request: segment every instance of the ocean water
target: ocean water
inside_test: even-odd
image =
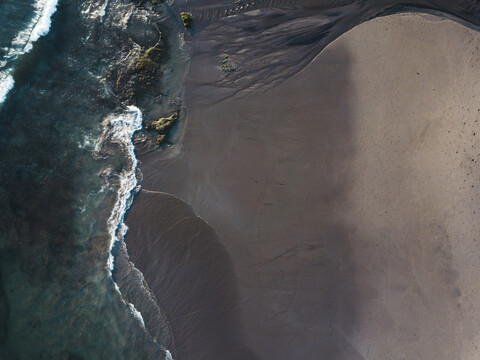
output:
[[[152,40],[147,28],[147,20],[151,20],[156,29],[169,29],[168,36],[179,38],[181,30],[166,3],[152,9],[136,8],[133,1],[113,1],[1,0],[0,5],[0,321],[0,359],[160,359],[170,356],[162,341],[147,328],[140,310],[155,304],[132,304],[124,298],[114,280],[116,270],[115,257],[125,232],[123,217],[141,180],[133,148],[132,135],[142,127],[143,114],[130,98],[115,88],[115,73],[129,56],[135,58]],[[129,32],[129,25],[134,16],[144,20],[144,29],[136,32],[137,44]],[[156,100],[157,112],[169,98]],[[181,77],[171,75],[173,83]]]

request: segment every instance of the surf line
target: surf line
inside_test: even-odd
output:
[[[107,264],[108,269],[112,271],[114,267],[114,258],[112,253],[115,243],[122,241],[128,229],[124,222],[124,218],[126,211],[131,207],[138,183],[136,175],[138,162],[135,153],[132,138],[135,132],[141,129],[143,116],[141,110],[135,106],[128,106],[125,112],[118,114],[113,114],[106,117],[102,125],[104,130],[98,142],[96,143],[94,151],[98,155],[101,151],[102,147],[108,143],[112,143],[120,145],[128,159],[128,165],[117,175],[118,183],[117,197],[110,216],[107,221],[109,236],[109,258]]]
[[[131,205],[138,185],[136,174],[138,162],[134,150],[134,145],[132,139],[134,133],[142,128],[142,114],[141,110],[134,106],[128,106],[123,113],[112,114],[106,117],[102,123],[103,131],[101,136],[96,143],[94,149],[95,156],[101,153],[102,149],[106,144],[111,143],[118,144],[128,159],[128,165],[116,176],[118,180],[118,186],[115,203],[107,221],[107,225],[109,237],[109,247],[107,263],[107,269],[115,287],[125,305],[126,305],[131,313],[141,324],[145,329],[145,323],[143,317],[133,304],[125,302],[119,287],[113,279],[112,272],[114,269],[114,256],[112,252],[116,243],[122,241],[128,229],[124,222],[124,218],[125,214]]]
[[[24,29],[17,33],[16,37],[13,39],[11,45],[3,59],[0,59],[0,105],[4,102],[8,94],[15,84],[11,69],[1,70],[5,69],[9,62],[16,60],[20,56],[30,51],[33,47],[33,43],[49,32],[51,25],[51,17],[56,11],[58,3],[58,0],[39,0],[34,4],[35,8],[34,15],[32,19]]]
[[[135,150],[133,142],[133,137],[134,133],[142,128],[143,115],[140,109],[135,106],[128,106],[123,113],[112,114],[106,117],[102,124],[103,128],[103,132],[94,149],[94,153],[99,154],[103,146],[108,143],[114,143],[120,145],[128,159],[128,164],[125,169],[120,172],[117,177],[118,181],[117,197],[110,216],[107,221],[108,230],[110,243],[107,264],[107,268],[116,290],[132,315],[139,321],[144,329],[146,329],[145,322],[140,311],[136,309],[134,304],[126,302],[119,287],[113,278],[112,273],[114,266],[115,259],[112,252],[116,243],[123,241],[128,229],[124,221],[124,216],[132,204],[135,195],[139,189],[137,174],[138,161],[135,154]],[[168,349],[164,349],[166,360],[174,360]],[[137,269],[142,276],[141,272]]]

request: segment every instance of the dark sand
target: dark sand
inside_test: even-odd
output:
[[[241,343],[241,322],[238,304],[237,283],[231,259],[212,228],[197,216],[189,205],[171,195],[145,192],[138,196],[138,205],[131,210],[128,217],[130,231],[138,241],[128,241],[128,251],[131,259],[141,270],[150,287],[156,295],[159,306],[166,312],[174,337],[175,348],[169,347],[176,358],[188,359],[194,357],[200,359],[215,358],[244,359],[253,358]]]
[[[210,51],[216,41],[211,32],[199,35],[186,88],[188,127],[182,142],[164,153],[146,153],[140,156],[144,189],[125,220],[130,229],[126,241],[130,257],[146,279],[171,322],[176,345],[176,360],[195,359],[420,359],[425,360],[478,359],[478,327],[480,316],[478,270],[480,262],[478,255],[480,199],[477,189],[480,180],[478,135],[480,114],[478,72],[480,38],[477,33],[454,22],[421,15],[396,15],[362,24],[327,47],[308,67],[269,91],[238,95],[219,102],[207,97],[225,90],[210,91],[213,77],[221,77],[218,67],[221,53]],[[173,194],[179,199],[155,191]]]

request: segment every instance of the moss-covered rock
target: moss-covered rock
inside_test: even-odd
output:
[[[191,28],[193,20],[193,17],[191,13],[189,12],[181,12],[181,19],[185,28]]]
[[[149,129],[155,130],[159,132],[163,132],[171,126],[178,118],[178,114],[179,113],[175,112],[168,117],[163,117],[157,120],[158,121],[153,121],[147,124],[146,127],[147,130],[151,130]]]
[[[236,71],[236,68],[231,60],[230,60],[228,55],[224,54],[223,57],[221,65],[221,69],[222,71],[225,75],[232,72]]]
[[[159,134],[157,137],[156,141],[156,145],[161,145],[165,139],[166,138],[166,134]]]
[[[150,87],[154,82],[157,78],[158,73],[163,53],[163,45],[161,37],[160,37],[157,43],[152,47],[146,50],[140,57],[138,61],[136,66],[136,70],[138,74],[138,80],[142,88]]]
[[[147,123],[145,128],[148,130],[154,130],[159,133],[157,137],[156,144],[161,145],[166,139],[168,132],[172,127],[178,119],[178,112],[174,112],[168,117],[163,117],[155,121]]]

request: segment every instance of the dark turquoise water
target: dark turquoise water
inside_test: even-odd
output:
[[[60,1],[49,25],[56,1],[35,1],[1,0],[0,5],[0,96],[15,84],[0,107],[0,359],[160,359],[166,357],[160,339],[154,339],[144,327],[143,320],[134,307],[123,299],[109,271],[115,268],[109,251],[116,252],[116,239],[123,237],[122,216],[129,204],[137,181],[131,136],[141,127],[142,115],[139,109],[120,104],[108,77],[119,58],[139,48],[127,35],[122,22],[136,9],[132,1]]]

